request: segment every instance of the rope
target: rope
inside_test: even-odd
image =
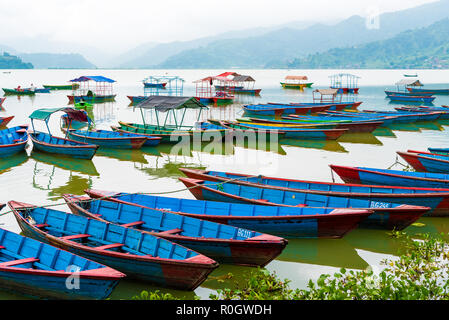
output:
[[[109,199],[114,197],[116,195],[111,195],[98,198],[86,200],[79,200],[61,203],[49,204],[50,205],[35,206],[31,207],[34,209],[39,208],[47,208],[60,206],[69,204],[74,203],[87,203],[99,200],[104,200]],[[188,190],[200,187],[198,186],[194,186],[190,187],[186,187],[181,189],[169,191],[159,192],[146,193],[142,192],[128,193],[134,195],[159,195],[170,194]],[[219,182],[212,184],[208,184],[212,186],[216,186],[222,189],[222,185],[226,183],[230,183],[234,181],[246,179],[253,178],[261,177],[261,175],[257,175],[253,176],[248,176],[237,178],[230,179],[226,181]],[[0,213],[0,217],[13,212],[12,210]]]
[[[397,164],[398,164],[404,167],[405,168],[410,168],[410,166],[408,165],[406,165],[402,163],[398,160],[398,155],[396,155],[396,157],[395,161],[391,166],[387,168],[389,170],[390,169]]]

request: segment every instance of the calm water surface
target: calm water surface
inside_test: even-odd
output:
[[[25,153],[0,161],[0,203],[16,200],[39,205],[46,204],[63,203],[61,195],[65,193],[83,194],[83,190],[87,188],[132,192],[159,192],[183,189],[184,185],[176,180],[180,175],[178,168],[184,166],[214,170],[272,175],[280,177],[326,181],[333,181],[328,164],[353,165],[386,168],[396,163],[396,151],[410,149],[424,150],[430,146],[449,146],[449,123],[423,122],[362,135],[345,135],[336,142],[319,142],[288,140],[268,151],[260,150],[256,147],[215,145],[211,148],[206,146],[174,150],[168,146],[131,151],[99,150],[92,161],[70,160],[47,154],[32,152],[31,141]],[[292,280],[292,287],[304,288],[310,279],[317,279],[320,274],[337,272],[342,267],[352,269],[379,268],[381,260],[394,257],[398,249],[397,243],[382,231],[356,229],[340,240],[291,240],[281,256],[266,267],[282,277]],[[95,105],[91,114],[98,129],[108,129],[119,120],[142,123],[140,112],[129,105],[128,95],[143,95],[142,79],[149,75],[178,75],[185,79],[184,96],[194,95],[195,90],[192,81],[211,75],[215,75],[226,70],[13,70],[10,74],[0,73],[0,85],[5,88],[26,87],[32,83],[40,88],[44,84],[64,84],[69,80],[82,75],[102,75],[117,80],[114,89],[117,94],[116,102]],[[312,102],[312,91],[283,90],[278,83],[287,75],[308,75],[318,89],[330,86],[328,76],[338,71],[329,70],[236,70],[242,74],[249,74],[257,80],[256,86],[263,89],[260,97],[238,96],[235,104],[222,107],[211,107],[201,118],[235,119],[242,117],[242,104],[273,102]],[[250,268],[222,264],[195,292],[177,291],[154,287],[140,282],[122,281],[111,295],[112,299],[128,299],[144,290],[161,290],[189,300],[195,294],[206,300],[216,289],[230,286],[233,280],[226,280],[228,273],[232,273],[237,281],[243,280]],[[349,72],[361,76],[359,96],[346,98],[365,102],[358,109],[392,110],[397,106],[385,99],[384,88],[393,87],[406,71],[398,70],[358,70]],[[49,94],[37,94],[33,97],[8,96],[0,116],[15,115],[9,127],[29,123],[28,117],[35,109],[47,107],[62,107],[68,104],[67,94],[71,91],[56,91]],[[411,226],[405,230],[411,234],[422,232],[440,233],[449,231],[449,220],[442,218],[421,218],[419,226]],[[432,87],[444,88],[449,71],[418,70],[419,78],[423,83]],[[0,215],[0,226],[15,232],[21,232],[12,214]],[[59,115],[55,114],[50,121],[50,129],[54,135],[63,136],[59,128]],[[437,96],[434,105],[449,104],[449,96]],[[198,114],[192,110],[186,117],[186,124],[193,124]],[[0,292],[0,299],[19,299],[23,297]],[[194,198],[187,190],[169,196]],[[155,120],[155,115],[147,111],[145,118],[147,124]],[[45,124],[36,122],[36,129],[45,130]],[[68,208],[63,205],[57,208],[69,212]],[[402,169],[400,164],[392,168]]]

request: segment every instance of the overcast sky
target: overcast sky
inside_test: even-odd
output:
[[[7,42],[7,38],[44,36],[56,41],[76,42],[93,46],[101,46],[108,49],[130,47],[147,42],[165,42],[189,40],[233,30],[276,25],[294,21],[321,21],[345,18],[355,14],[364,16],[375,7],[381,12],[396,11],[435,1],[436,0],[374,0],[370,1],[352,0],[312,0],[156,0],[21,0],[0,0],[1,12],[0,27],[2,31],[0,35],[0,43]]]

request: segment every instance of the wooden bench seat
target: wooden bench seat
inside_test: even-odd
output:
[[[126,227],[130,227],[137,226],[141,225],[145,223],[144,221],[137,221],[135,222],[128,223],[122,224],[121,225],[121,226]]]
[[[34,227],[39,228],[47,227],[50,225],[43,223],[45,224],[38,224],[34,225]]]
[[[116,243],[114,244],[110,244],[97,247],[95,247],[96,249],[103,250],[111,249],[121,247],[125,245],[121,243]]]
[[[1,263],[0,262],[0,266],[7,267],[9,267],[23,264],[37,262],[40,260],[36,258],[24,258],[26,259],[21,259],[9,261]]]
[[[91,237],[91,235],[87,234],[79,234],[75,235],[71,235],[59,237],[59,239],[65,240],[69,240],[80,239]]]
[[[159,234],[165,235],[169,235],[181,233],[183,230],[178,228],[177,229],[167,230],[168,231],[159,232]]]

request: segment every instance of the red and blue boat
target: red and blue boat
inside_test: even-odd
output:
[[[233,173],[184,168],[179,168],[188,178],[218,182],[235,181],[241,181],[259,184],[270,187],[295,189],[306,193],[330,196],[351,198],[376,201],[377,202],[387,202],[430,207],[429,215],[434,216],[449,215],[449,189],[424,188],[370,185],[356,184],[347,184],[288,179],[269,177],[259,175],[257,176],[237,173]]]
[[[304,129],[292,127],[269,125],[258,124],[250,123],[241,123],[233,121],[219,121],[218,123],[225,128],[235,130],[242,130],[248,132],[259,132],[268,133],[267,136],[271,134],[281,134],[282,137],[295,139],[308,140],[336,140],[349,130],[345,129]],[[213,125],[217,123],[217,122],[211,119]]]
[[[164,239],[139,230],[84,217],[55,210],[18,202],[10,201],[8,203],[20,227],[25,235],[73,253],[109,266],[126,274],[128,277],[150,282],[157,285],[185,290],[194,290],[207,278],[208,274],[218,267],[218,263],[211,259],[192,250]]]
[[[135,134],[131,133],[122,132],[106,130],[67,130],[67,136],[76,141],[97,145],[104,148],[123,149],[140,149],[143,145],[150,146],[155,146],[160,143],[161,137],[139,136]]]
[[[359,223],[373,212],[369,210],[339,209],[273,206],[246,204],[174,198],[137,194],[131,194],[89,189],[84,191],[93,198],[106,198],[110,201],[126,204],[142,206],[148,208],[171,212],[188,217],[206,220],[275,235],[290,238],[340,238],[352,230],[358,227]]]
[[[432,103],[435,99],[435,97],[431,96],[419,95],[421,96],[413,95],[395,94],[391,94],[386,96],[392,101],[397,101],[404,102],[402,101],[409,102],[429,103]]]
[[[397,154],[399,155],[418,172],[446,173],[449,173],[449,155],[436,154],[428,152],[420,151],[408,150],[408,152],[402,152],[398,151]]]
[[[33,149],[45,152],[81,159],[92,159],[99,147],[98,145],[90,144],[69,139],[53,136],[50,132],[48,125],[49,119],[53,113],[64,111],[71,121],[74,120],[87,122],[88,118],[85,112],[71,108],[46,108],[36,110],[29,116],[32,122],[33,130],[30,134],[31,141],[33,142]],[[45,122],[47,127],[48,133],[35,131],[34,126],[34,120],[40,120]]]
[[[272,124],[282,126],[296,127],[306,129],[348,129],[347,133],[371,133],[379,127],[384,124],[384,120],[369,121],[369,120],[356,121],[348,120],[337,120],[333,121],[330,118],[329,121],[323,121],[313,122],[313,117],[310,117],[310,119],[296,118],[295,115],[291,115],[291,117],[285,117],[281,120],[273,120],[256,118],[242,119],[238,119],[238,122],[244,123],[249,122],[264,124]]]
[[[9,123],[14,117],[15,116],[9,116],[7,117],[0,117],[0,127],[6,127]],[[1,107],[1,102],[0,105]]]
[[[306,193],[295,189],[276,187],[269,187],[257,184],[252,184],[241,181],[233,181],[219,183],[189,178],[179,178],[197,199],[202,200],[223,201],[227,202],[259,204],[264,205],[293,207],[297,206],[301,206],[321,208],[332,208],[337,209],[352,208],[372,210],[373,214],[369,215],[366,219],[361,222],[360,227],[378,229],[401,230],[413,223],[430,210],[430,207],[416,206],[351,198],[330,196]]]
[[[434,188],[449,189],[449,174],[405,171],[373,168],[330,165],[331,169],[338,174],[343,181],[347,183],[370,185],[393,186],[428,188]]]
[[[19,126],[13,127],[8,129],[0,130],[0,158],[7,157],[23,151],[24,151],[27,144],[28,138],[29,136],[27,130],[27,126]]]
[[[76,214],[141,230],[192,249],[213,259],[220,263],[224,263],[260,267],[265,266],[279,255],[288,243],[286,239],[250,230],[184,216],[165,210],[144,207],[138,204],[129,204],[112,201],[91,199],[90,197],[65,194],[64,198],[72,212]]]
[[[106,299],[125,274],[106,266],[52,246],[0,228],[0,285],[2,289],[36,298],[59,299]],[[68,280],[75,275],[79,281],[79,286],[68,286]]]
[[[137,104],[141,102],[147,98],[149,97],[143,96],[127,96],[130,100],[133,105]]]

